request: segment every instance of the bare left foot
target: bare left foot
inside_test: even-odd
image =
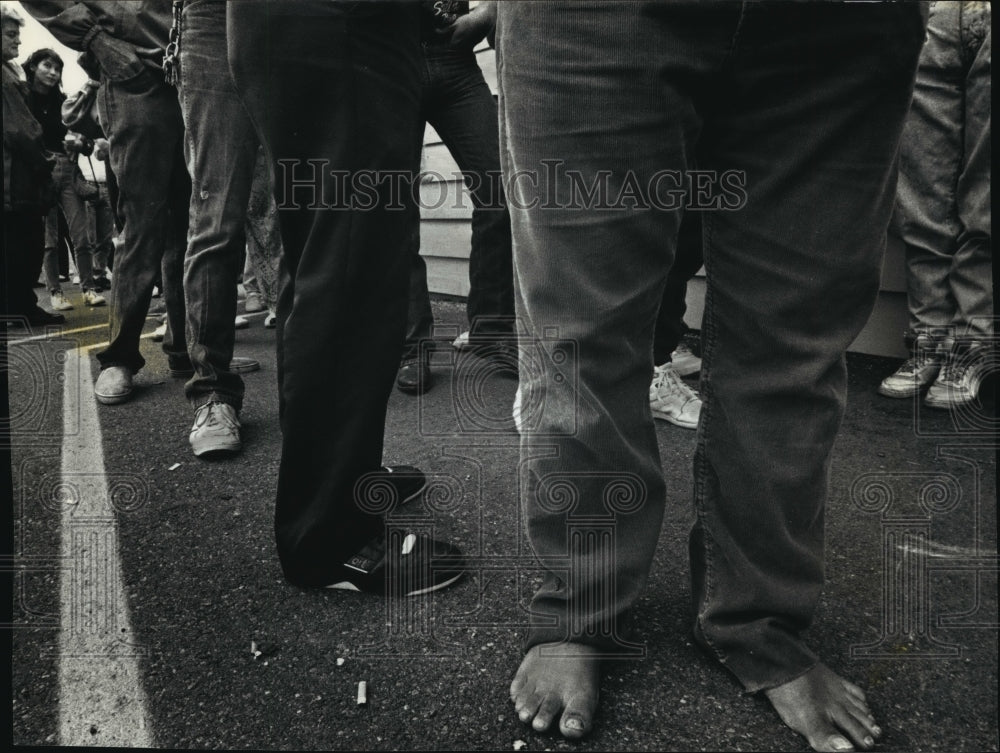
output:
[[[560,734],[569,739],[579,739],[590,732],[599,697],[600,660],[594,648],[572,642],[541,644],[535,646],[528,651],[512,683],[510,693],[520,720],[539,732],[547,730],[558,718]]]
[[[806,738],[810,746],[817,751],[852,751],[857,749],[868,750],[874,747],[875,740],[882,734],[867,705],[864,693],[859,687],[843,679],[823,664],[818,664],[804,675],[777,687],[764,692],[785,724]]]

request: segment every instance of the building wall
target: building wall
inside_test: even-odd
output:
[[[467,297],[469,291],[468,261],[471,239],[471,200],[462,182],[457,166],[436,132],[429,124],[425,132],[422,166],[426,180],[421,186],[421,253],[427,261],[429,290],[433,293]],[[902,243],[891,235],[888,240],[882,275],[881,289],[872,315],[866,327],[851,346],[852,351],[883,356],[906,357],[901,336],[907,325],[906,293]],[[704,269],[688,285],[686,323],[693,328],[700,330],[705,288]],[[477,50],[477,57],[487,82],[495,92],[496,74],[494,51],[484,46]]]

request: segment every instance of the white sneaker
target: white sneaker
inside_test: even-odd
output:
[[[240,315],[236,315],[234,322],[234,329],[244,329],[249,327],[250,321],[245,317]]]
[[[53,310],[60,311],[70,310],[74,308],[72,304],[69,302],[61,291],[58,291],[51,294],[50,299],[50,303]]]
[[[688,376],[697,373],[701,370],[701,358],[695,355],[687,345],[682,342],[677,347],[671,355],[671,362],[675,371],[681,376]]]
[[[904,398],[911,397],[919,392],[928,385],[934,383],[940,372],[944,358],[933,344],[918,343],[913,355],[909,358],[892,374],[883,379],[877,391],[882,396],[893,398]]]
[[[263,322],[263,327],[271,329],[276,328],[276,313],[270,310]]]
[[[961,353],[951,353],[925,396],[924,403],[928,407],[940,409],[948,409],[971,404],[977,400],[981,384],[990,371],[990,361],[986,347],[978,346]]]
[[[464,331],[452,342],[452,346],[457,350],[461,351],[469,348],[469,331]]]
[[[650,405],[653,416],[684,428],[696,428],[699,420],[702,403],[696,392],[683,382],[680,376],[670,363],[656,366],[649,392]]]
[[[194,424],[190,432],[189,440],[195,455],[200,456],[208,453],[223,452],[231,453],[239,451],[242,447],[240,436],[240,424],[235,408],[229,404],[213,401],[199,407],[196,411]]]
[[[83,295],[85,304],[89,306],[102,306],[107,303],[106,299],[95,290],[84,290]]]
[[[267,308],[266,307],[260,294],[255,292],[250,292],[246,294],[245,303],[245,311],[248,313],[255,313],[263,311]]]
[[[165,322],[155,329],[152,336],[152,340],[155,342],[162,342],[165,338],[166,333],[167,329],[167,325]]]

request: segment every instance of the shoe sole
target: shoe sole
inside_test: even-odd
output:
[[[242,450],[242,442],[237,443],[221,444],[214,444],[210,446],[196,446],[192,443],[192,448],[193,454],[197,457],[216,454],[220,455],[224,454],[229,455],[237,453]]]
[[[132,391],[129,392],[113,395],[100,394],[95,392],[95,396],[98,402],[105,405],[114,405],[126,402],[132,396]]]
[[[691,429],[697,428],[697,422],[693,423],[683,421],[660,411],[652,409],[652,413],[655,418],[665,421],[682,428]]]
[[[967,406],[976,402],[976,395],[966,399],[958,400],[945,398],[937,399],[926,396],[923,402],[925,406],[933,409],[946,410],[959,407]]]
[[[92,307],[98,307],[105,306],[107,302],[105,301],[102,301],[94,303],[89,302],[85,302],[87,306]]]
[[[878,394],[890,398],[907,398],[912,397],[920,393],[927,385],[922,385],[911,387],[897,389],[880,385],[877,390]]]
[[[408,597],[423,595],[449,587],[460,579],[464,573],[460,572],[445,580],[425,588],[408,592],[403,596]],[[365,593],[355,585],[349,581],[344,581],[326,586],[325,589],[347,591],[359,593]]]

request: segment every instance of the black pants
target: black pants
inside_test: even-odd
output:
[[[4,280],[2,285],[3,295],[3,314],[12,316],[27,315],[37,309],[37,299],[32,287],[40,271],[44,240],[44,219],[39,213],[4,211],[3,248]]]
[[[406,322],[409,259],[407,253],[413,199],[407,177],[415,161],[412,135],[417,124],[419,44],[416,3],[333,3],[308,0],[281,4],[251,1],[228,4],[228,45],[233,77],[271,162],[284,251],[277,314],[279,405],[282,439],[275,522],[278,553],[287,579],[301,585],[326,585],[340,577],[340,563],[382,527],[382,519],[368,500],[354,498],[358,479],[381,466],[386,406],[398,367]],[[372,189],[357,190],[359,181],[371,181]]]

